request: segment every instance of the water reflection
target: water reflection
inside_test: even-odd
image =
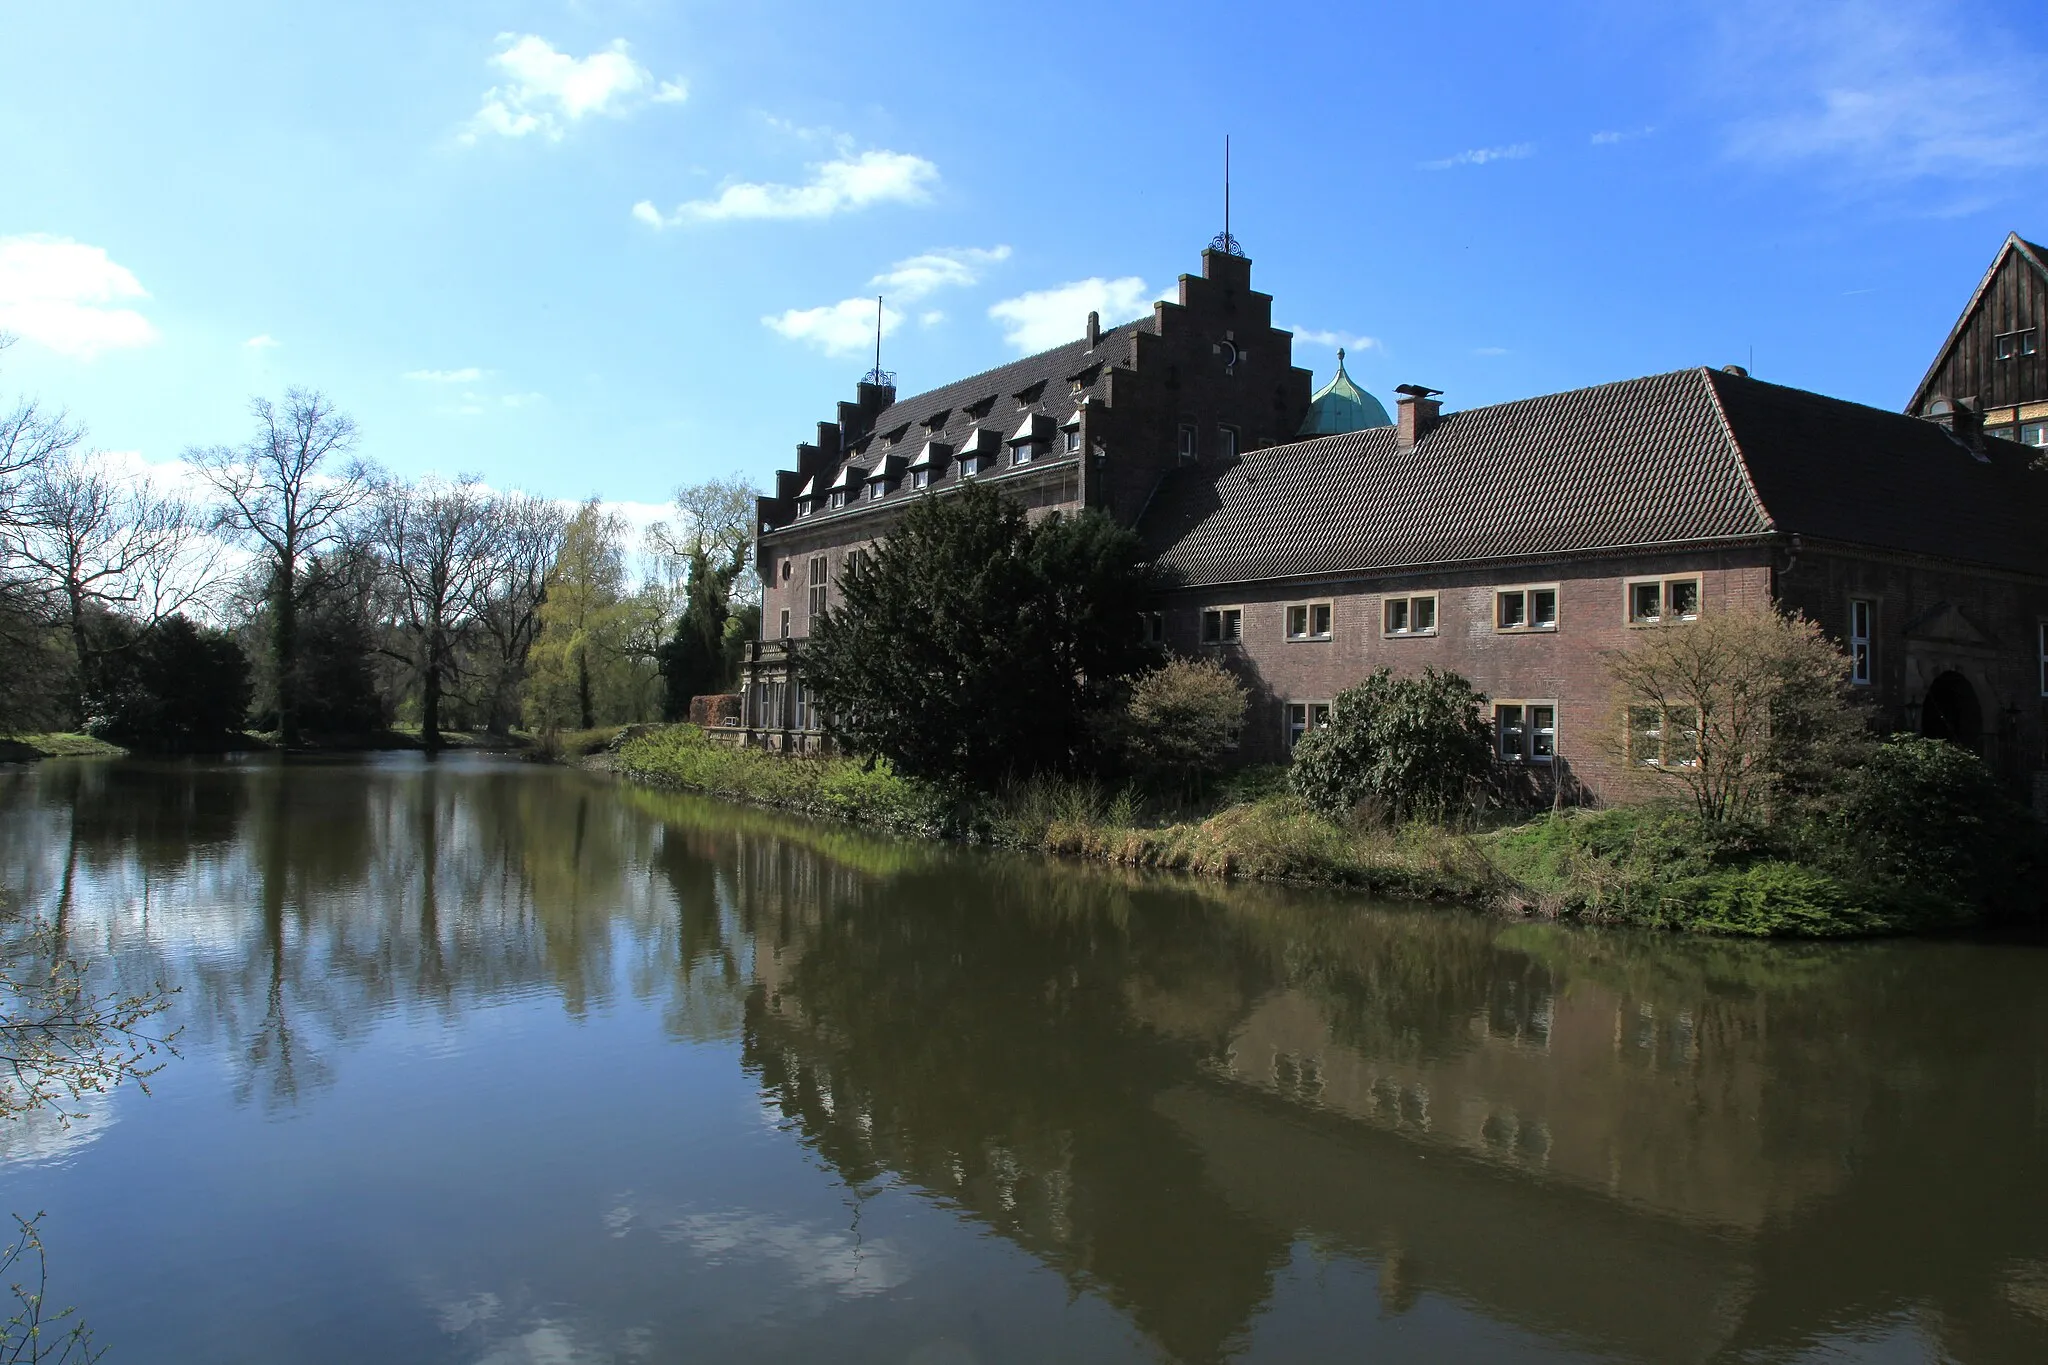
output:
[[[624,1007],[647,1012],[673,1042],[730,1050],[772,1115],[846,1194],[854,1221],[843,1229],[723,1199],[716,1166],[683,1199],[615,1195],[603,1235],[680,1248],[705,1275],[769,1277],[836,1301],[890,1303],[924,1253],[907,1232],[861,1233],[864,1204],[902,1188],[1020,1250],[1178,1361],[1326,1355],[1430,1301],[1457,1310],[1445,1349],[1641,1360],[1875,1358],[1886,1348],[1973,1361],[2048,1358],[2048,1062],[2044,954],[2031,947],[1958,943],[1783,948],[1572,932],[1250,888],[1187,885],[911,844],[511,764],[401,760],[365,765],[61,765],[0,777],[0,865],[21,897],[127,984],[176,983],[189,1049],[224,1066],[234,1103],[277,1116],[316,1111],[360,1076],[354,1045],[380,1021],[397,1018],[428,1048],[469,1010],[546,998],[573,1022]],[[440,1334],[521,1360],[590,1334],[555,1304],[454,1286],[431,1295]],[[617,1308],[613,1350],[676,1351],[694,1341],[657,1295]]]

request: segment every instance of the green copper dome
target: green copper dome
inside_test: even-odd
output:
[[[1381,402],[1352,382],[1344,367],[1345,352],[1339,348],[1337,371],[1331,382],[1315,394],[1305,418],[1297,434],[1304,437],[1328,435],[1393,425]]]

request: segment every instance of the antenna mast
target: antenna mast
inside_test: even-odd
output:
[[[877,296],[877,313],[874,368],[863,377],[862,383],[893,388],[895,383],[895,373],[881,369],[881,351],[884,317],[883,296]]]
[[[1230,135],[1226,134],[1224,164],[1224,214],[1223,231],[1210,242],[1210,249],[1222,251],[1231,256],[1241,257],[1245,254],[1239,242],[1230,234]]]

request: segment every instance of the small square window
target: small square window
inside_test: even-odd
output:
[[[1013,447],[1012,456],[1012,463],[1016,465],[1025,465],[1031,463],[1035,458],[1038,452],[1039,443],[1027,441],[1019,443]]]
[[[2048,422],[2021,423],[2018,433],[2019,443],[2039,448],[2048,448]]]
[[[1499,590],[1496,594],[1496,620],[1498,629],[1505,632],[1552,630],[1556,629],[1557,593],[1556,588],[1515,588]]]
[[[1330,716],[1330,704],[1325,702],[1287,703],[1284,709],[1287,747],[1292,750],[1301,739],[1314,731],[1328,727]]]
[[[1079,429],[1064,432],[1064,448],[1067,453],[1077,453],[1081,448],[1081,437]]]
[[[2002,361],[2010,359],[2016,352],[2016,338],[2012,333],[1995,337],[1995,359]]]
[[[1288,640],[1328,640],[1332,634],[1332,604],[1326,602],[1289,604],[1285,609],[1286,631]]]
[[[911,471],[911,482],[913,489],[923,489],[929,487],[930,477],[930,469],[920,468]]]
[[[2018,353],[2024,356],[2036,355],[2037,347],[2037,330],[2029,329],[2020,333],[2018,337]]]
[[[982,471],[983,461],[980,456],[966,456],[959,461],[960,474],[964,477],[970,477],[978,475]]]
[[[1202,615],[1202,642],[1206,644],[1225,645],[1241,644],[1242,638],[1242,609],[1238,607],[1206,608]]]
[[[1494,709],[1497,752],[1501,760],[1508,763],[1538,763],[1551,761],[1556,751],[1556,703],[1550,701],[1538,702],[1497,702]]]
[[[1228,426],[1218,426],[1218,452],[1221,457],[1227,460],[1235,457],[1238,453],[1238,433],[1236,429]]]
[[[1192,460],[1198,457],[1198,437],[1197,428],[1191,424],[1184,424],[1179,427],[1178,448],[1179,456],[1183,459]]]
[[[1437,627],[1437,598],[1435,594],[1429,594],[1385,599],[1383,610],[1383,633],[1388,636],[1434,635]]]
[[[1698,618],[1701,600],[1701,580],[1695,577],[1631,581],[1627,586],[1629,621],[1635,625],[1652,625],[1670,621],[1690,621]]]
[[[1698,762],[1699,733],[1696,709],[1688,706],[1632,706],[1628,709],[1630,754],[1633,762],[1646,767],[1695,767]]]
[[[1141,641],[1153,644],[1163,643],[1165,639],[1165,614],[1160,611],[1139,612],[1139,637]]]

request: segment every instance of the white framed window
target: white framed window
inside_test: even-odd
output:
[[[959,471],[962,477],[972,477],[981,473],[983,469],[983,458],[978,455],[962,456],[959,462]]]
[[[1497,631],[1504,632],[1556,631],[1558,616],[1558,589],[1556,585],[1539,585],[1496,590],[1495,618]]]
[[[1238,606],[1205,608],[1202,613],[1201,641],[1205,644],[1216,645],[1240,645],[1243,637],[1242,621],[1243,610]]]
[[[1438,611],[1438,596],[1434,593],[1386,598],[1383,605],[1383,634],[1388,637],[1432,636],[1437,633]]]
[[[855,548],[847,551],[842,565],[840,577],[843,580],[865,564],[868,557],[868,551],[864,548]]]
[[[930,482],[930,470],[926,468],[919,468],[911,471],[911,485],[913,489],[924,489],[928,487]]]
[[[826,556],[815,556],[808,561],[808,601],[809,615],[812,621],[820,619],[826,612],[828,599],[829,561]]]
[[[1852,599],[1849,604],[1849,645],[1852,665],[1851,680],[1853,685],[1868,686],[1873,682],[1873,631],[1875,602],[1865,599]]]
[[[1697,619],[1701,603],[1701,579],[1696,575],[1629,580],[1625,587],[1627,616],[1630,625],[1656,625],[1671,621],[1689,621]]]
[[[791,613],[790,609],[785,608],[780,611],[779,629],[780,638],[785,640],[791,638]]]
[[[1025,465],[1031,463],[1039,453],[1041,443],[1034,441],[1024,441],[1016,444],[1012,449],[1012,464],[1017,465]]]
[[[815,503],[807,499],[798,501],[796,511],[799,518],[807,517],[813,514],[815,507]]]
[[[1068,453],[1078,453],[1081,448],[1081,434],[1078,428],[1068,430],[1064,434],[1064,450]]]
[[[1178,453],[1181,459],[1190,460],[1198,459],[1198,428],[1192,424],[1184,423],[1179,426],[1178,439]]]
[[[1331,707],[1330,702],[1287,702],[1284,707],[1285,736],[1287,747],[1291,751],[1301,739],[1311,732],[1324,728],[1330,723]]]
[[[1329,601],[1290,603],[1285,608],[1286,638],[1290,641],[1320,641],[1332,639],[1333,631],[1333,603]]]
[[[1633,705],[1628,708],[1628,752],[1631,763],[1646,767],[1695,767],[1699,760],[1698,712],[1694,707],[1680,705]]]
[[[1557,705],[1554,700],[1498,702],[1494,705],[1496,752],[1504,763],[1548,763],[1555,758],[1557,738]]]
[[[1235,427],[1220,425],[1217,429],[1218,437],[1218,454],[1224,459],[1234,458],[1239,452],[1239,433]]]

